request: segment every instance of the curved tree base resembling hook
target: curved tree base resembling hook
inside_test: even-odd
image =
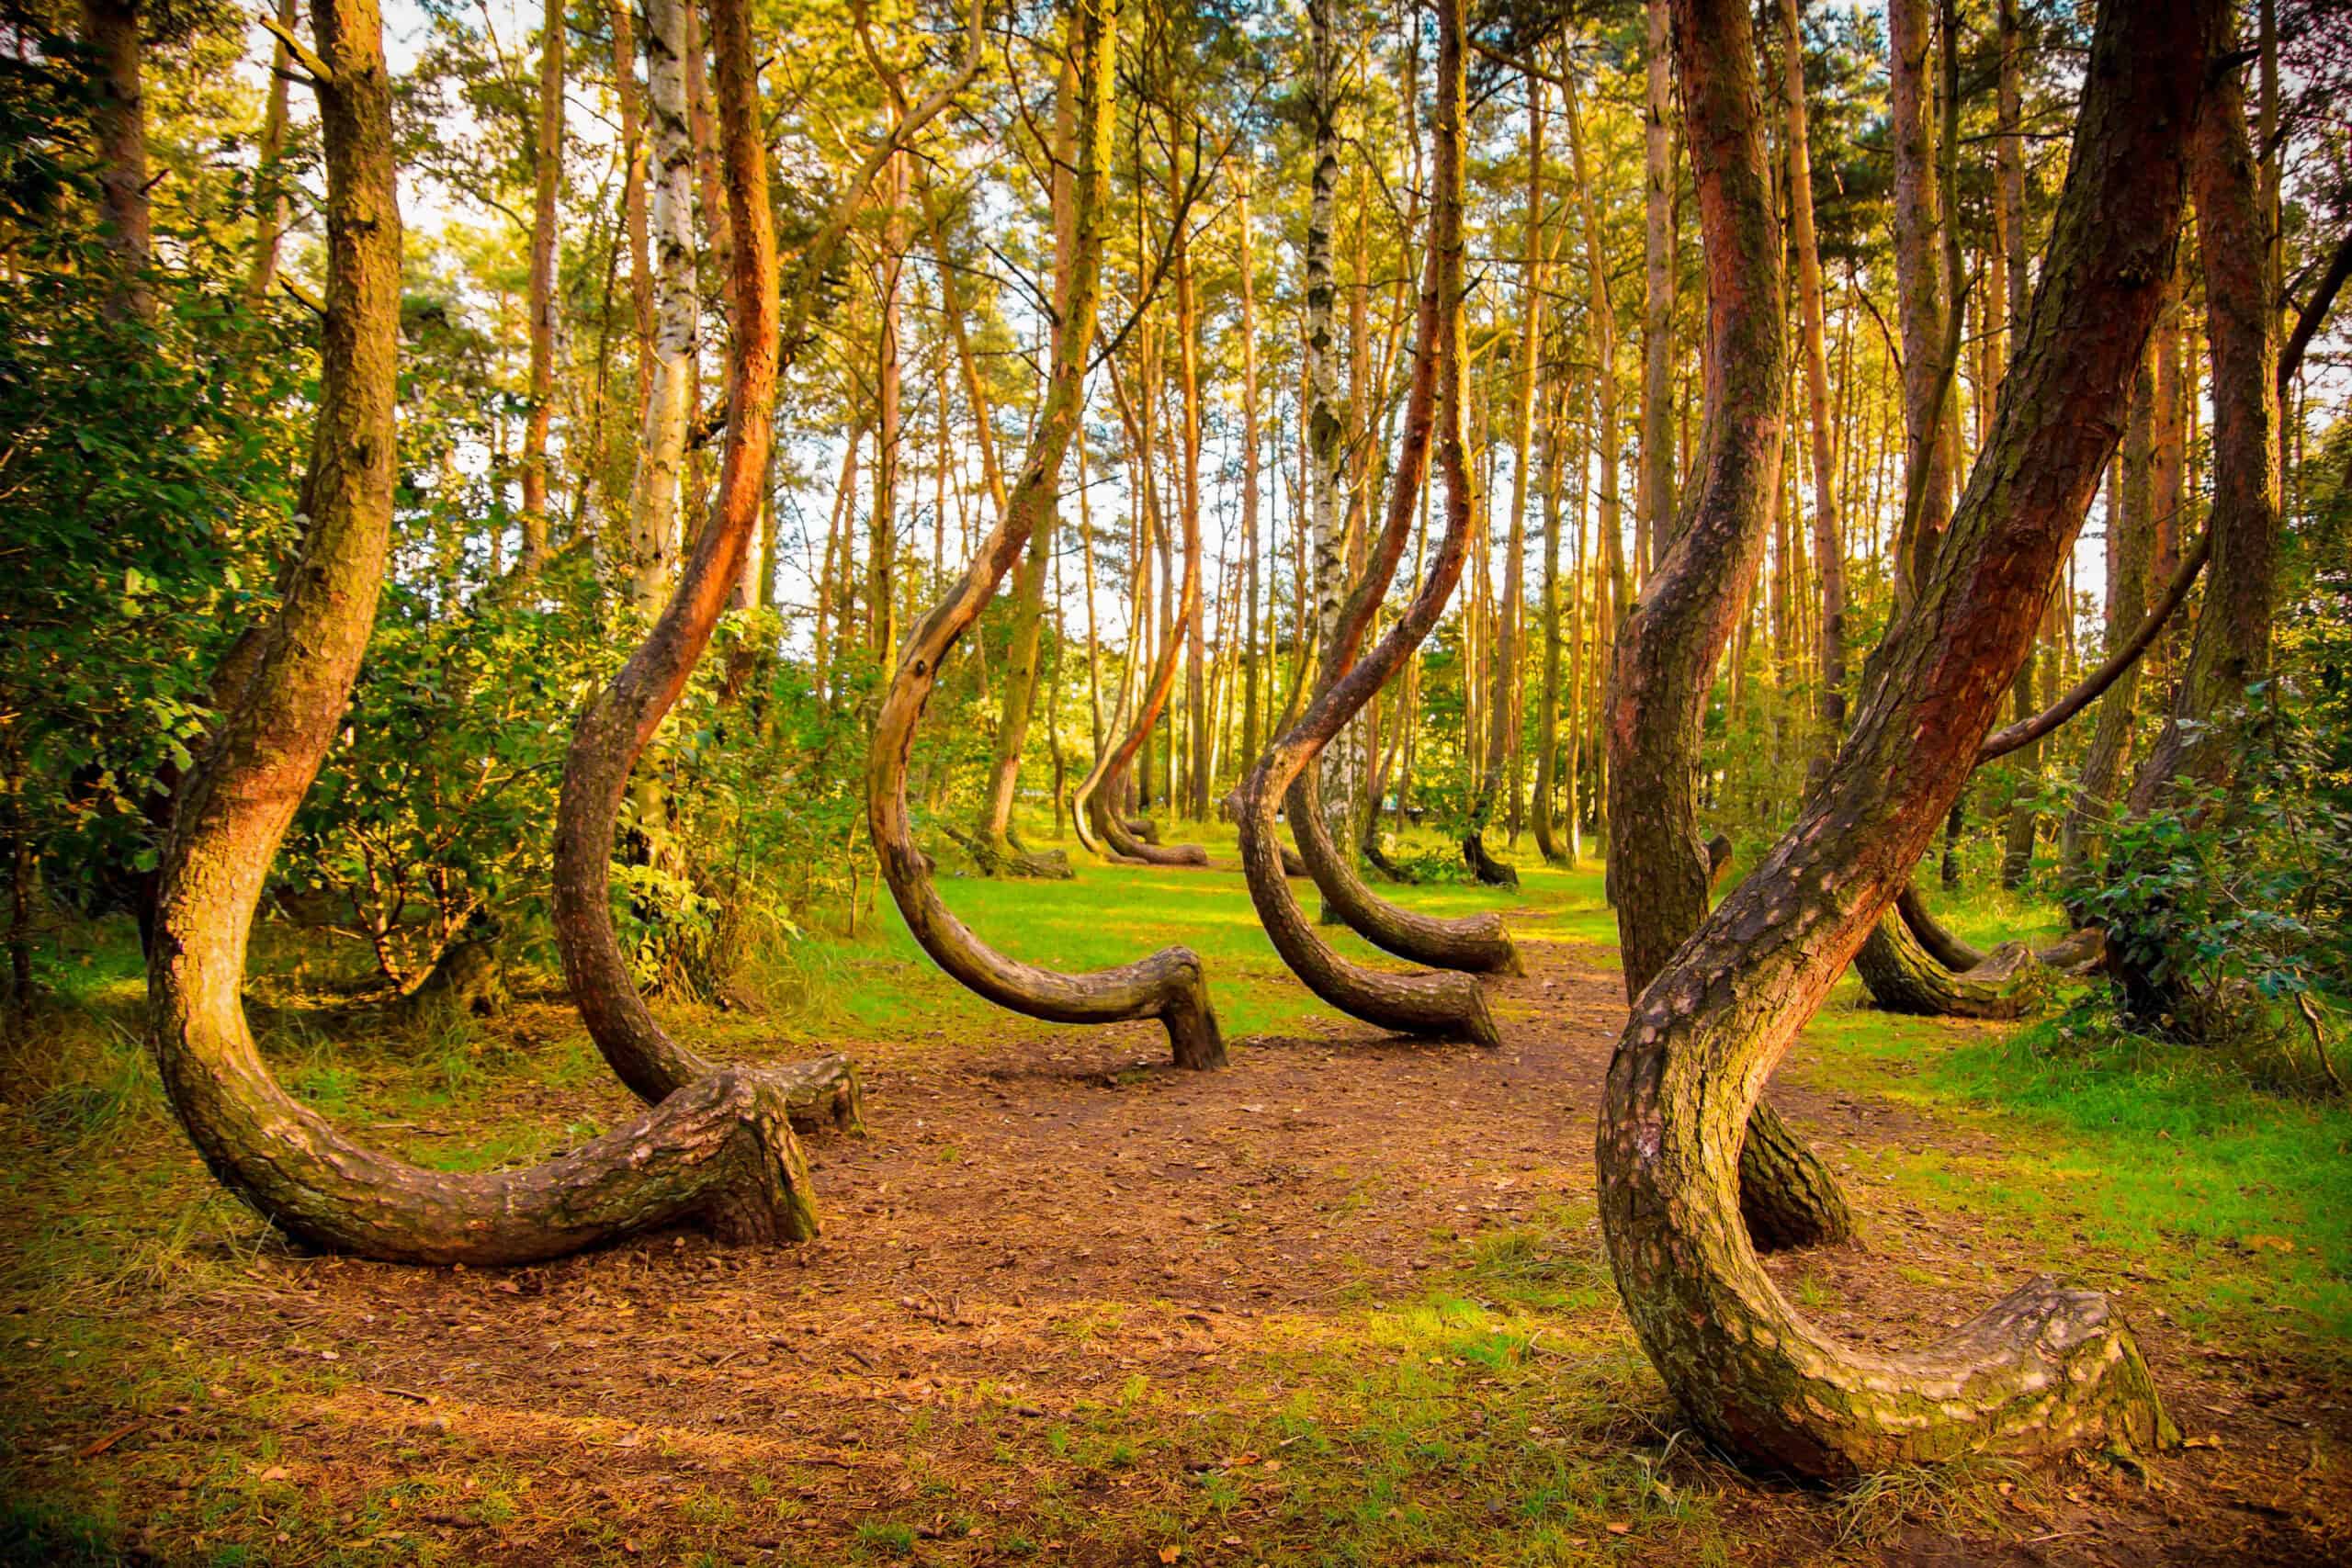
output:
[[[1913,1015],[2007,1021],[2024,1017],[2038,1010],[2049,998],[2052,974],[2023,943],[2007,943],[1976,967],[1957,974],[1938,962],[1892,909],[1881,919],[1857,954],[1853,964],[1878,1009]]]
[[[1501,916],[1490,911],[1452,919],[1423,915],[1380,897],[1357,875],[1329,835],[1314,769],[1309,768],[1290,784],[1283,805],[1306,870],[1312,874],[1329,909],[1373,945],[1411,963],[1472,974],[1523,975],[1523,964]]]

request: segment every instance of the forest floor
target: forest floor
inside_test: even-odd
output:
[[[170,1562],[1408,1563],[2315,1563],[2352,1558],[2352,1115],[2223,1087],[2182,1059],[2070,1053],[2056,1032],[1887,1019],[1844,985],[1776,1077],[1771,1096],[1848,1179],[1866,1243],[1773,1259],[1780,1287],[1820,1325],[1872,1346],[1917,1345],[2041,1269],[2118,1293],[2189,1447],[2142,1468],[2096,1461],[2033,1473],[1984,1463],[1821,1491],[1741,1474],[1684,1427],[1623,1319],[1592,1202],[1594,1113],[1623,1000],[1598,873],[1529,871],[1521,893],[1413,892],[1425,908],[1510,908],[1529,973],[1495,984],[1502,1051],[1395,1041],[1313,1007],[1258,937],[1227,839],[1212,871],[1085,870],[1076,885],[948,886],[949,901],[1026,957],[1091,963],[1179,939],[1204,949],[1234,1050],[1223,1073],[1174,1072],[1157,1028],[1053,1029],[971,1006],[915,958],[896,921],[862,942],[813,942],[768,1013],[670,1012],[718,1053],[787,1057],[838,1044],[863,1064],[869,1134],[810,1140],[826,1230],[809,1246],[749,1252],[679,1234],[519,1271],[405,1269],[302,1254],[218,1192],[168,1119],[136,1049],[139,987],[119,931],[83,933],[51,957],[69,1066],[0,1117],[0,1561]],[[297,946],[264,929],[258,1017],[288,1082],[361,1134],[447,1168],[537,1156],[631,1113],[559,996],[528,997],[503,1019],[399,1036],[298,1005]]]

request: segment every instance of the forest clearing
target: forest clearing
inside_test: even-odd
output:
[[[2318,0],[1427,0],[1387,9],[1329,0],[0,0],[0,1562],[2280,1563],[2352,1562],[2352,8]]]
[[[1500,1058],[1367,1032],[1286,984],[1223,845],[1221,870],[1094,869],[1061,900],[1106,922],[1143,898],[1176,910],[1108,940],[1181,935],[1222,959],[1223,1005],[1250,1030],[1221,1075],[1177,1072],[1149,1029],[1053,1029],[962,1008],[902,935],[836,946],[817,989],[784,1017],[690,1014],[698,1035],[777,1059],[853,1044],[866,1070],[867,1136],[812,1139],[818,1178],[844,1197],[821,1241],[771,1254],[671,1236],[523,1272],[424,1270],[301,1255],[222,1197],[187,1155],[128,1046],[93,1047],[120,1076],[88,1085],[81,1129],[13,1117],[6,1220],[10,1477],[18,1541],[71,1562],[140,1544],[157,1561],[993,1562],[2328,1562],[2352,1529],[2344,1110],[2282,1118],[2161,1058],[2119,1075],[2018,1026],[1888,1017],[1844,988],[1774,1080],[1801,1127],[1830,1145],[1861,1211],[1866,1246],[1781,1255],[1774,1272],[1811,1314],[1865,1343],[1913,1344],[2028,1273],[2055,1269],[2127,1298],[2188,1448],[2150,1472],[1980,1465],[1953,1477],[1823,1492],[1754,1483],[1690,1437],[1617,1311],[1595,1222],[1589,1145],[1601,1071],[1623,1007],[1597,871],[1531,870],[1514,908],[1530,973],[1499,987]],[[530,1159],[630,1113],[569,1010],[551,990],[427,1037],[369,1040],[273,1006],[274,1050],[308,1099],[429,1165]],[[83,973],[91,1027],[136,1031],[139,992],[120,931]],[[1030,955],[1076,960],[1089,940],[1049,913],[1023,925]],[[1448,913],[1497,896],[1416,897]]]

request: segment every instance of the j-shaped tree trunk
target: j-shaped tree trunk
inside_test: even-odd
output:
[[[1734,1154],[1760,1086],[1893,900],[1966,781],[2118,434],[2131,381],[2159,306],[2182,210],[2186,144],[2227,11],[2221,0],[2143,0],[2102,6],[2087,62],[2076,139],[2034,306],[1984,451],[1917,603],[1873,661],[1847,743],[1790,829],[1641,995],[1620,1038],[1608,1077],[1598,1138],[1602,1226],[1616,1280],[1644,1348],[1685,1410],[1708,1437],[1758,1463],[1824,1478],[1987,1450],[2037,1458],[2085,1445],[2158,1447],[2175,1437],[2129,1328],[2104,1297],[2035,1280],[1931,1350],[1896,1357],[1841,1345],[1799,1316],[1758,1265],[1739,1214]],[[1676,29],[1688,103],[1702,105],[1718,56],[1747,61],[1747,6],[1736,0],[1682,0]]]
[[[394,1261],[503,1264],[548,1258],[645,1229],[691,1220],[735,1240],[775,1241],[814,1234],[808,1173],[777,1089],[730,1070],[707,1076],[636,1121],[552,1161],[522,1169],[458,1174],[418,1168],[360,1145],[282,1090],[257,1050],[241,1003],[249,931],[272,858],[343,720],[385,574],[395,481],[401,235],[391,140],[390,89],[375,0],[312,0],[326,183],[327,268],[317,432],[300,501],[307,523],[276,619],[211,747],[190,774],[164,854],[150,987],[150,1040],[172,1108],[216,1177],[284,1230],[311,1245]],[[722,25],[749,42],[741,0],[713,0]]]
[[[2020,942],[2007,943],[1965,969],[1951,968],[1919,939],[1910,923],[1891,908],[1871,931],[1855,956],[1854,967],[1879,1010],[1905,1014],[2011,1021],[2035,1012],[2050,995],[2051,976],[2032,949]]]
[[[567,757],[559,804],[553,859],[553,921],[568,982],[587,1029],[616,1075],[643,1100],[657,1102],[713,1072],[710,1062],[660,1027],[636,987],[613,926],[609,882],[616,816],[631,771],[693,672],[741,576],[759,515],[773,434],[773,415],[783,346],[799,344],[830,262],[844,240],[867,186],[888,161],[978,73],[979,31],[976,22],[957,76],[897,121],[843,187],[796,265],[789,319],[782,320],[775,236],[750,31],[738,17],[724,32],[713,19],[718,59],[718,119],[730,224],[730,334],[727,437],[708,517],[667,602],[645,639],[581,716]],[[856,1077],[843,1057],[830,1055],[808,1063],[741,1071],[790,1099],[804,1123],[857,1123]]]
[[[2198,129],[2191,162],[2199,254],[2204,266],[2213,407],[2213,502],[2207,533],[2213,553],[2212,576],[2171,711],[2134,784],[2130,803],[2135,815],[2177,808],[2190,787],[2225,784],[2233,775],[2255,716],[2244,711],[2249,690],[2267,676],[2281,522],[2277,384],[2285,374],[2275,367],[2276,317],[2263,286],[2264,221],[2242,85],[2233,69],[2220,78]],[[2110,959],[2131,1011],[2148,1024],[2197,1029],[2173,987],[2155,972],[2152,953],[2119,947]]]
[[[918,723],[945,658],[979,616],[1056,501],[1065,458],[1081,423],[1086,369],[1097,320],[1114,96],[1116,17],[1111,0],[1073,0],[1069,27],[1069,53],[1074,64],[1062,87],[1073,95],[1077,164],[1069,227],[1057,230],[1058,264],[1068,279],[1067,304],[1056,331],[1047,394],[1008,507],[959,581],[910,630],[895,677],[877,716],[867,764],[868,826],[888,883],[910,931],[940,967],[981,996],[1013,1011],[1056,1022],[1102,1023],[1157,1017],[1168,1030],[1177,1066],[1199,1069],[1223,1066],[1225,1054],[1201,959],[1187,947],[1170,947],[1128,965],[1081,975],[1058,974],[1010,959],[981,942],[941,901],[913,838],[905,803],[906,772]]]
[[[1478,983],[1460,973],[1398,975],[1352,964],[1323,942],[1283,882],[1274,805],[1284,800],[1295,826],[1316,812],[1306,775],[1340,730],[1403,665],[1435,624],[1461,575],[1476,504],[1465,444],[1461,327],[1464,106],[1462,0],[1441,0],[1434,214],[1419,299],[1403,438],[1374,558],[1346,604],[1335,615],[1323,651],[1324,680],[1298,719],[1271,744],[1236,795],[1236,813],[1244,869],[1259,915],[1282,957],[1324,1001],[1366,1021],[1414,1033],[1462,1037],[1490,1047],[1500,1043]],[[1448,484],[1445,531],[1420,592],[1387,636],[1359,662],[1354,658],[1403,549],[1429,467],[1433,423]],[[1319,856],[1310,829],[1301,833],[1301,850],[1311,869],[1338,861],[1336,852]]]
[[[1094,835],[1116,858],[1146,864],[1204,866],[1210,863],[1206,849],[1198,845],[1161,845],[1154,837],[1148,840],[1116,807],[1119,791],[1138,752],[1143,750],[1170,695],[1183,646],[1180,629],[1188,624],[1202,591],[1200,540],[1196,514],[1187,518],[1184,568],[1177,604],[1172,609],[1135,718],[1117,745],[1097,761],[1077,794],[1075,804]],[[1114,370],[1113,382],[1121,398],[1131,440],[1143,465],[1150,465],[1153,450],[1148,416],[1152,389],[1145,387],[1138,409],[1129,406]],[[1147,597],[1138,592],[1136,626],[1139,638],[1149,619]],[[1137,561],[1138,585],[1143,581],[1144,561]]]
[[[1025,554],[1013,574],[1013,625],[1006,643],[1004,677],[993,756],[972,829],[973,858],[983,874],[1053,879],[1073,876],[1065,852],[1032,852],[1018,842],[1012,822],[1021,761],[1038,690],[1046,574],[1052,557],[1058,508],[1049,507],[1034,530]],[[946,252],[945,231],[924,181],[923,196],[934,246],[939,254],[942,305],[953,337],[985,480],[1000,521],[1009,504],[993,435],[990,413],[969,342],[956,271]],[[1058,94],[1052,132],[1053,204],[1060,259],[1069,255],[1064,229],[1073,209],[1068,194],[1074,94]],[[1057,259],[1052,293],[1055,318],[1062,316],[1068,291],[1067,260]],[[1066,60],[1061,68],[1065,79],[1072,66]]]
[[[1781,319],[1781,234],[1771,209],[1759,86],[1747,23],[1742,18],[1737,44],[1693,53],[1679,25],[1676,52],[1683,79],[1687,142],[1699,197],[1713,339],[1707,360],[1706,432],[1668,545],[1617,634],[1606,700],[1610,813],[1609,869],[1629,998],[1636,996],[1704,919],[1718,860],[1701,838],[1698,795],[1701,728],[1716,663],[1740,614],[1740,588],[1757,570],[1779,482],[1788,369]],[[1757,1189],[1749,1206],[1776,1217],[1762,1243],[1849,1240],[1854,1224],[1831,1174],[1767,1106],[1758,1109],[1765,1128],[1740,1166],[1743,1184]]]

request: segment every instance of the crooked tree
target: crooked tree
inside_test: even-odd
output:
[[[2100,8],[2072,155],[2030,318],[1986,443],[1919,595],[1872,663],[1847,742],[1788,832],[1642,992],[1613,1054],[1598,1134],[1602,1226],[1615,1279],[1642,1343],[1675,1396],[1708,1437],[1757,1461],[1822,1478],[1986,1450],[2041,1456],[2083,1445],[2157,1446],[2175,1438],[2128,1326],[2104,1297],[2035,1280],[1929,1350],[1889,1357],[1842,1345],[1800,1317],[1761,1269],[1739,1218],[1735,1150],[1763,1081],[1887,908],[1965,784],[2120,431],[2131,382],[2160,306],[2182,213],[2188,140],[2228,12],[2222,0],[2161,0]],[[1682,0],[1675,18],[1687,102],[1703,102],[1707,80],[1745,65],[1747,7],[1728,0]]]
[[[216,1177],[288,1233],[318,1247],[394,1261],[514,1263],[559,1256],[621,1235],[690,1219],[736,1240],[774,1241],[814,1234],[807,1169],[778,1089],[732,1069],[709,1073],[634,1122],[541,1166],[480,1173],[450,1173],[416,1167],[363,1145],[284,1091],[257,1051],[241,999],[249,933],[272,859],[339,728],[367,643],[386,565],[395,488],[401,231],[392,148],[390,84],[375,0],[313,0],[316,77],[326,176],[326,284],[316,433],[300,495],[303,531],[278,608],[209,748],[190,774],[162,858],[155,946],[149,970],[149,1040],[172,1108]],[[713,0],[717,22],[750,59],[748,19],[740,0]],[[736,192],[763,188],[763,156],[756,137],[743,139]]]

